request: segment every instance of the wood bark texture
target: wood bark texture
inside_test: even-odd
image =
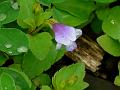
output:
[[[104,51],[102,49],[97,43],[87,36],[83,34],[80,38],[78,38],[76,42],[77,42],[77,48],[72,52],[67,52],[66,55],[67,56],[73,60],[77,62],[81,62],[85,63],[87,69],[92,70],[90,71],[94,72],[100,68],[97,66],[101,65],[101,61],[102,61],[104,55]]]

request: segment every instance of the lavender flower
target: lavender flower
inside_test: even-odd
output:
[[[68,51],[72,51],[76,48],[77,48],[76,42],[75,42],[77,38],[81,36],[82,35],[82,31],[79,29],[75,29],[74,27],[63,25],[65,24],[56,23],[52,25],[53,30],[55,34],[55,39],[57,43],[56,48],[56,49],[60,49],[62,45],[66,45],[65,46],[67,50]]]

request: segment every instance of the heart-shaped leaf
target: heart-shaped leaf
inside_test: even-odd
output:
[[[50,34],[46,32],[42,32],[44,33],[35,34],[37,35],[31,36],[29,34],[28,38],[29,36],[29,43],[30,49],[35,56],[40,60],[44,60],[49,51],[51,44],[52,46],[52,41],[51,40],[52,38]]]

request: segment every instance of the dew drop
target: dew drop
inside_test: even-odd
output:
[[[13,46],[10,44],[5,44],[6,49],[7,48],[11,48]]]
[[[7,89],[9,88],[5,87],[4,86],[5,90],[9,90]]]
[[[2,21],[6,19],[7,15],[3,13],[1,13],[0,16],[0,21]]]
[[[12,4],[12,8],[15,10],[18,10],[19,9],[18,4],[17,2],[16,2]]]
[[[28,48],[24,46],[20,46],[22,47],[17,48],[17,51],[21,53],[23,52],[27,52],[28,50]]]
[[[115,20],[111,20],[111,23],[114,24],[115,24]]]

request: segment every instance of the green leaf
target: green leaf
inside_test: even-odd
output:
[[[35,4],[35,0],[18,0],[20,6],[20,10],[19,15],[17,21],[19,25],[20,26],[24,28],[31,28],[35,29],[35,23],[33,9],[33,5]]]
[[[87,21],[87,18],[86,21],[83,17],[83,19],[81,19],[78,17],[76,17],[62,10],[56,9],[53,10],[53,15],[56,20],[61,23],[63,23],[67,25],[73,26],[77,26],[81,24],[82,24],[82,23]]]
[[[56,61],[60,60],[64,55],[66,51],[65,47],[61,47],[58,51],[57,49]]]
[[[0,72],[4,72],[8,74],[14,79],[15,83],[15,85],[18,85],[21,89],[22,90],[30,90],[31,86],[31,81],[29,79],[24,73],[11,68],[0,68]]]
[[[0,54],[0,66],[1,66],[7,61],[9,57],[1,53]]]
[[[83,79],[85,75],[85,68],[84,64],[78,63],[75,64],[73,64],[69,66],[65,67],[61,69],[57,72],[55,74],[53,78],[52,79],[52,83],[55,89],[56,90],[83,90],[89,85],[83,81]]]
[[[114,84],[118,86],[120,86],[120,62],[119,60],[118,65],[119,75],[115,77]]]
[[[40,0],[40,2],[41,4],[49,6],[51,3],[60,3],[66,1],[64,0]]]
[[[105,20],[103,19],[108,18],[110,10],[110,8],[102,7],[97,10],[96,11],[97,17],[101,20]]]
[[[6,24],[16,20],[18,15],[19,10],[14,10],[16,9],[12,8],[12,6],[10,2],[10,0],[6,0],[8,1],[4,1],[0,3],[0,24]]]
[[[16,90],[14,79],[8,74],[6,73],[2,73],[0,77],[0,90]]]
[[[3,28],[1,29],[0,30],[0,50],[7,53],[7,54],[12,55],[17,55],[23,52],[27,52],[28,48],[28,39],[26,35],[24,35],[26,34],[21,31],[17,29],[13,28]]]
[[[118,64],[119,76],[120,74],[120,62],[119,60]]]
[[[114,84],[118,86],[120,86],[120,75],[118,76],[116,76],[115,79]]]
[[[50,6],[51,4],[51,0],[39,0],[41,4],[45,5],[46,6]]]
[[[35,85],[36,86],[41,87],[39,86],[46,85],[50,85],[51,84],[51,80],[49,76],[49,75],[43,73],[41,74],[35,78],[34,77],[33,81]]]
[[[99,44],[105,51],[114,56],[120,56],[120,45],[119,41],[115,40],[116,39],[113,39],[110,37],[106,35],[104,35],[100,36],[98,39],[97,37],[97,41]]]
[[[91,21],[91,26],[92,30],[96,33],[98,33],[102,32],[102,21],[100,20],[96,17],[95,16],[92,22]]]
[[[109,3],[117,1],[115,0],[95,0],[96,2],[103,3]]]
[[[6,0],[0,0],[0,3]],[[7,0],[6,1],[7,1]]]
[[[14,64],[22,64],[23,62],[23,60],[24,54],[21,54],[13,56]]]
[[[50,34],[46,32],[42,32],[44,33],[40,33],[33,36],[28,36],[29,38],[29,43],[30,49],[35,56],[40,60],[44,60],[48,53],[51,45],[52,45],[52,41],[51,40],[52,38]]]
[[[52,64],[56,62],[56,56],[57,52],[55,47],[53,44],[50,49],[48,54],[44,60],[40,60],[35,57],[30,50],[24,57],[23,63],[22,66],[23,70],[30,78],[34,78],[34,77],[39,75],[44,71],[50,68]]]
[[[117,7],[114,7],[110,10],[109,15],[109,16],[104,19],[102,27],[104,32],[111,37],[115,39],[120,39],[120,16],[119,18],[120,10],[120,6],[115,6]]]
[[[9,65],[10,68],[17,69],[18,71],[22,71],[21,65],[19,64],[13,64]]]
[[[35,18],[36,23],[36,27],[37,25],[38,27],[42,24],[43,24],[45,20],[49,19],[52,15],[52,11],[51,10],[47,10],[44,12],[39,13],[41,14],[36,15],[36,20]]]
[[[48,86],[42,86],[41,90],[50,90],[52,89]]]
[[[16,90],[21,90],[21,89],[17,84],[16,86]]]
[[[57,9],[63,10],[69,13],[74,16],[78,17],[81,23],[85,23],[85,21],[87,21],[91,13],[95,8],[95,5],[93,1],[79,0],[75,0],[69,1],[71,0],[65,0],[64,2],[60,3],[54,4]],[[86,7],[87,5],[87,9]]]

